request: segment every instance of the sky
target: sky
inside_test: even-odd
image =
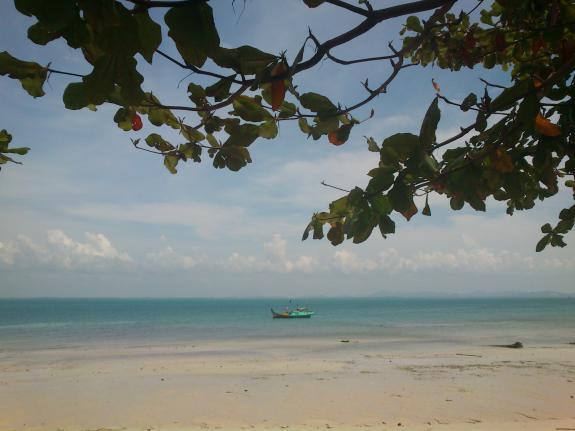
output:
[[[366,172],[377,165],[377,155],[368,151],[364,135],[380,141],[396,132],[418,133],[423,115],[435,94],[430,78],[437,80],[445,96],[460,101],[471,91],[483,91],[479,76],[504,84],[509,80],[502,71],[477,69],[456,73],[430,68],[413,67],[403,71],[390,88],[356,118],[363,119],[373,107],[376,117],[354,128],[349,142],[339,147],[306,138],[293,123],[283,122],[276,140],[259,139],[249,148],[254,162],[237,173],[215,169],[207,155],[202,163],[179,164],[177,176],[167,172],[160,157],[134,149],[129,140],[156,132],[175,142],[184,142],[176,133],[146,124],[140,132],[123,132],[113,123],[114,107],[101,106],[97,112],[65,110],[60,96],[71,79],[53,74],[45,88],[47,96],[33,100],[16,81],[0,76],[0,126],[13,134],[13,146],[31,146],[21,165],[4,165],[0,174],[0,297],[275,297],[401,295],[469,295],[575,293],[575,234],[566,235],[567,247],[534,253],[543,223],[556,223],[559,210],[573,204],[567,189],[529,211],[507,216],[502,204],[489,200],[486,214],[469,209],[453,212],[443,196],[430,197],[432,217],[417,215],[408,223],[396,216],[397,232],[384,240],[376,230],[368,241],[359,245],[346,242],[334,248],[327,240],[301,242],[301,235],[313,212],[323,210],[342,193],[321,185],[322,180],[346,189],[367,185]],[[222,45],[230,48],[248,44],[278,55],[284,51],[292,62],[310,29],[322,41],[357,25],[359,17],[329,4],[310,10],[300,0],[211,1]],[[57,40],[42,48],[26,39],[27,28],[35,21],[16,12],[11,1],[0,2],[2,49],[23,60],[34,60],[60,70],[83,73],[90,72],[80,54]],[[332,100],[348,106],[366,96],[360,82],[367,78],[374,84],[385,79],[390,69],[388,63],[371,63],[344,68],[325,60],[308,73],[294,78],[300,92],[312,91],[328,95]],[[189,103],[186,97],[187,82],[208,83],[155,55],[152,66],[138,57],[138,68],[146,78],[144,86],[169,104]],[[399,46],[402,18],[383,24],[334,54],[346,59],[386,54],[389,40]],[[449,137],[471,121],[454,107],[441,105],[442,115],[437,139]],[[164,28],[163,50],[178,55]],[[163,23],[160,10],[153,12],[157,22]],[[375,7],[392,4],[375,0]],[[466,8],[474,2],[465,2],[456,8]],[[309,46],[304,59],[314,53]]]

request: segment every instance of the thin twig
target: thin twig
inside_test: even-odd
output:
[[[323,180],[322,179],[321,184],[324,186],[328,187],[341,191],[348,193],[350,193],[350,190],[348,190],[332,185],[331,185],[327,183]]]

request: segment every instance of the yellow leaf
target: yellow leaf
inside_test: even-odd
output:
[[[536,131],[543,135],[550,137],[557,137],[561,135],[561,130],[559,126],[553,123],[539,113],[535,119],[535,127]]]

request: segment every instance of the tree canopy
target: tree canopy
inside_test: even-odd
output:
[[[18,53],[0,52],[0,74],[18,80],[26,92],[34,98],[44,96],[44,85],[51,74],[67,75],[71,80],[62,95],[67,110],[92,109],[106,103],[118,106],[113,122],[124,131],[139,131],[146,120],[160,131],[131,141],[135,148],[162,156],[165,167],[175,175],[185,162],[199,162],[208,157],[215,168],[238,171],[252,161],[249,148],[256,140],[277,138],[279,122],[296,121],[304,136],[338,146],[346,143],[354,134],[354,126],[374,116],[373,109],[367,119],[353,116],[387,91],[405,68],[433,66],[454,71],[499,68],[509,74],[511,85],[484,80],[483,94],[470,93],[460,101],[444,96],[438,83],[432,80],[436,93],[422,121],[419,134],[399,133],[385,137],[365,137],[368,151],[379,153],[379,164],[367,173],[371,179],[365,188],[341,189],[343,196],[329,204],[328,210],[313,214],[302,238],[327,239],[335,246],[347,239],[361,244],[378,228],[383,237],[396,232],[394,218],[399,214],[408,220],[419,212],[413,198],[426,196],[421,215],[432,215],[428,195],[441,194],[448,198],[452,209],[459,210],[466,204],[478,211],[485,211],[488,197],[507,203],[507,213],[533,208],[536,202],[556,195],[562,186],[575,190],[575,85],[575,5],[569,0],[473,0],[469,9],[456,10],[457,0],[420,0],[377,9],[367,0],[301,0],[310,8],[340,8],[360,18],[359,24],[323,41],[310,30],[297,53],[265,52],[248,44],[232,48],[222,46],[210,4],[204,0],[14,0],[16,10],[37,20],[26,32],[31,41],[41,46],[61,38],[91,66],[88,75],[18,58]],[[390,73],[379,82],[363,82],[364,98],[354,101],[335,101],[327,95],[299,91],[297,78],[326,59],[344,67],[359,63],[388,62]],[[140,58],[151,64],[159,58],[193,74],[186,90],[190,104],[174,106],[146,86],[145,77],[137,70]],[[401,44],[388,43],[384,55],[352,59],[341,59],[334,51],[392,19],[402,19]],[[541,226],[543,236],[535,248],[539,252],[548,245],[564,247],[563,237],[575,224],[575,205],[560,211],[558,224]],[[438,141],[436,133],[442,110],[455,109],[472,114],[472,119],[450,138]],[[16,161],[12,154],[25,155],[29,148],[9,148],[12,138],[6,130],[0,131],[0,164]],[[161,50],[163,25],[180,56],[176,58]],[[161,135],[164,127],[180,132],[181,142],[170,142]],[[156,22],[149,13],[155,7],[164,11],[163,23]],[[202,85],[195,77],[210,78],[210,85]],[[195,123],[178,117],[186,112]]]

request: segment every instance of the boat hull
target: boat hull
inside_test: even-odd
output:
[[[314,313],[311,311],[297,311],[277,312],[272,309],[271,312],[272,312],[272,316],[275,320],[275,318],[282,319],[305,318],[311,318],[311,317]]]

